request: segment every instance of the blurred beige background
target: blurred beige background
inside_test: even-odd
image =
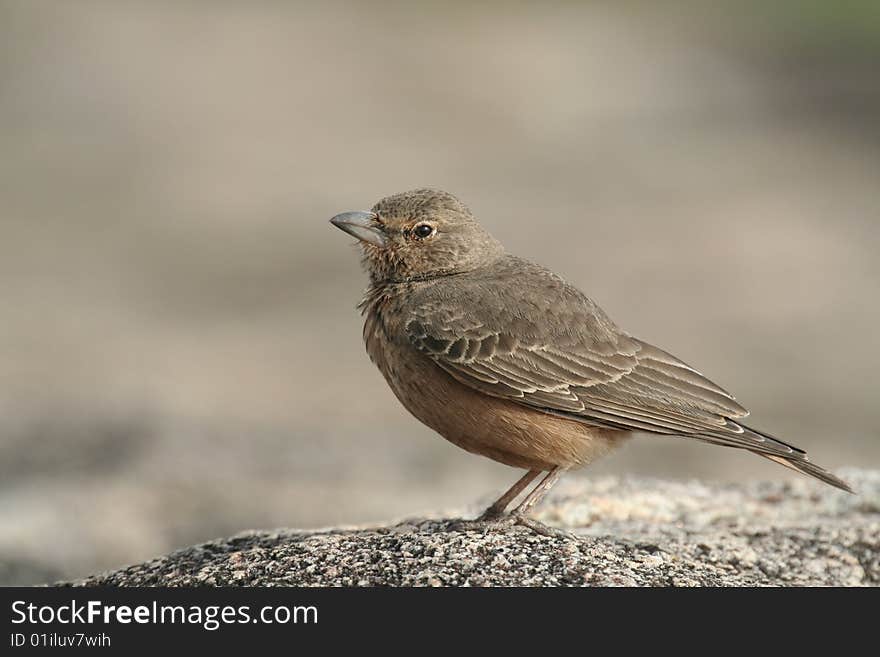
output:
[[[689,3],[525,3],[59,2],[0,1],[0,583],[40,583],[141,560],[187,544],[251,528],[359,523],[454,508],[475,508],[517,478],[517,472],[456,450],[405,414],[363,352],[357,304],[365,282],[352,241],[326,223],[339,210],[367,208],[381,196],[427,184],[457,193],[510,249],[554,268],[599,301],[621,326],[683,358],[735,393],[753,412],[753,423],[796,442],[827,467],[880,465],[880,331],[880,12],[873,2]],[[644,437],[577,478],[609,473],[720,480],[797,476],[749,455],[670,439]]]

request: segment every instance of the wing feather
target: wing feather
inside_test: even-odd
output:
[[[511,271],[496,272],[497,280],[477,280],[454,299],[446,295],[432,297],[430,290],[412,301],[412,314],[404,327],[411,344],[457,380],[482,392],[552,414],[607,428],[685,436],[716,444],[750,450],[845,489],[847,485],[808,461],[803,451],[738,422],[750,414],[731,394],[676,357],[619,330],[594,302],[553,274],[528,262],[509,258]],[[533,284],[539,280],[543,298],[537,304],[527,285],[510,286],[509,277],[524,274]],[[530,319],[525,309],[540,309],[540,316]]]

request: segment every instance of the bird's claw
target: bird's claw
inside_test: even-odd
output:
[[[540,535],[552,538],[561,538],[573,540],[576,538],[573,534],[562,529],[549,526],[534,519],[523,515],[514,516],[515,524],[525,527]]]

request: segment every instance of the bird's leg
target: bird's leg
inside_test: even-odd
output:
[[[560,465],[551,470],[520,504],[510,514],[515,524],[524,526],[539,534],[550,537],[572,538],[571,534],[563,530],[550,527],[532,518],[526,516],[529,510],[539,502],[549,490],[560,478],[566,469]]]
[[[480,515],[477,520],[482,521],[491,520],[502,516],[508,505],[542,472],[538,470],[530,470],[499,498]]]
[[[522,516],[528,512],[532,507],[538,503],[549,490],[560,478],[567,468],[560,466],[556,466],[549,472],[512,513],[515,516]]]
[[[522,525],[539,534],[550,537],[572,538],[571,534],[562,530],[549,527],[540,522],[525,515],[532,507],[540,501],[547,492],[560,478],[567,468],[559,466],[553,468],[513,511],[508,514],[503,514],[506,507],[542,472],[538,470],[530,470],[494,503],[477,519],[473,521],[457,521],[454,526],[459,529],[464,529],[480,527],[499,529],[509,528],[514,525]]]

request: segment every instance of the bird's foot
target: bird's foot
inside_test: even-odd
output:
[[[448,529],[451,531],[487,531],[492,529],[499,525],[498,519],[485,519],[481,516],[473,520],[461,519],[456,519],[450,523]]]
[[[522,526],[542,536],[571,539],[575,538],[573,534],[562,529],[551,527],[525,515],[516,513],[500,514],[489,514],[490,509],[474,520],[459,520],[451,525],[450,529],[461,531],[505,531],[516,526]]]
[[[514,524],[525,527],[540,535],[553,538],[561,538],[573,540],[576,538],[572,533],[562,529],[549,526],[532,518],[522,515],[514,515]]]
[[[494,505],[487,508],[474,522],[479,522],[486,523],[498,520],[505,517],[505,509],[497,507]]]

